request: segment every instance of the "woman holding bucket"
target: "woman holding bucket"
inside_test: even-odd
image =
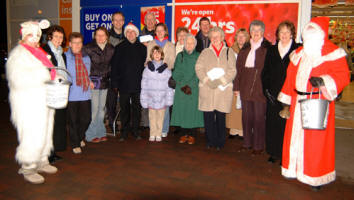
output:
[[[319,190],[320,186],[327,184],[335,180],[336,175],[335,168],[335,106],[333,101],[342,90],[349,82],[349,72],[345,57],[345,51],[332,43],[328,39],[329,17],[315,17],[304,28],[302,34],[304,48],[300,47],[290,55],[290,63],[287,70],[287,76],[282,89],[278,97],[279,101],[285,104],[284,108],[279,114],[283,117],[288,119],[286,125],[283,145],[282,168],[282,175],[288,178],[296,178],[300,181],[313,187],[313,190]],[[309,100],[312,89],[315,90],[314,98],[320,98],[330,101],[328,109],[327,127],[307,127],[305,121],[301,121],[303,113],[299,101]],[[308,111],[317,114],[321,113],[313,110]],[[322,92],[318,96],[318,90]],[[323,114],[326,114],[326,110],[324,110]]]
[[[48,42],[42,48],[50,55],[50,59],[53,65],[59,68],[66,69],[65,61],[66,63],[66,57],[63,51],[63,47],[65,46],[66,41],[64,29],[60,26],[56,25],[52,25],[47,32],[47,38],[46,38]],[[55,153],[59,151],[64,151],[66,148],[66,108],[61,109],[56,109],[54,117],[53,142],[54,149],[52,150],[51,154],[48,159],[51,164],[57,161],[63,159]],[[57,73],[64,77],[67,77],[66,73],[60,70],[57,70]]]
[[[110,62],[114,52],[114,46],[108,42],[109,34],[105,27],[100,27],[95,30],[94,35],[94,40],[90,43],[85,46],[84,50],[89,56],[91,60],[91,67],[90,78],[95,86],[91,93],[92,97],[91,101],[92,107],[92,120],[88,129],[86,132],[86,141],[96,143],[104,141],[107,141],[106,133],[106,129],[104,123],[104,112],[108,87],[109,83],[111,68]]]

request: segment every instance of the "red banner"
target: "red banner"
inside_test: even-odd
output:
[[[141,7],[141,29],[142,31],[145,25],[144,18],[145,20],[145,15],[150,12],[155,14],[156,19],[158,24],[159,22],[164,23],[165,21],[165,6],[156,6],[152,7]]]
[[[192,34],[196,34],[199,29],[199,19],[202,17],[208,17],[211,21],[212,25],[221,27],[225,32],[225,38],[229,46],[234,43],[233,38],[236,31],[240,28],[248,28],[251,21],[256,19],[261,20],[265,23],[265,37],[274,43],[276,38],[275,33],[276,29],[280,22],[287,20],[292,21],[297,28],[299,3],[273,3],[271,4],[229,4],[223,5],[219,4],[215,5],[176,5],[175,10],[175,29],[180,26],[184,26],[188,28]]]

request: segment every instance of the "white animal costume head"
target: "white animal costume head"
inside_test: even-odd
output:
[[[48,20],[44,19],[39,22],[35,21],[27,21],[22,23],[21,26],[20,32],[22,36],[22,40],[28,35],[32,35],[29,39],[29,41],[34,42],[39,42],[42,33],[41,29],[45,29],[49,27],[50,23]]]

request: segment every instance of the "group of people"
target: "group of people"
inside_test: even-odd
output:
[[[168,39],[168,29],[165,23],[157,23],[153,13],[148,13],[145,17],[145,26],[140,34],[136,26],[130,23],[123,28],[125,19],[123,12],[117,12],[112,15],[113,28],[109,31],[103,27],[95,29],[93,41],[84,46],[82,34],[74,32],[69,35],[69,51],[62,53],[66,38],[63,28],[57,25],[51,26],[47,32],[47,42],[41,49],[38,43],[41,32],[37,22],[26,22],[21,25],[22,40],[12,52],[7,65],[7,75],[9,82],[12,120],[18,131],[20,145],[17,150],[16,158],[22,166],[19,173],[23,174],[25,179],[33,183],[41,183],[45,180],[38,172],[55,173],[57,169],[49,164],[61,159],[55,152],[66,150],[66,127],[67,123],[72,150],[76,154],[81,153],[86,141],[96,143],[107,140],[104,120],[106,115],[111,129],[115,121],[117,100],[119,102],[121,127],[120,141],[125,141],[130,132],[137,140],[141,139],[140,126],[150,127],[149,142],[159,142],[168,135],[170,126],[175,126],[182,134],[178,143],[194,144],[197,129],[204,128],[207,148],[222,149],[225,145],[227,127],[231,138],[238,137],[244,140],[239,152],[251,152],[253,156],[267,152],[270,156],[268,161],[272,163],[280,161],[283,175],[289,178],[297,178],[301,181],[315,187],[331,182],[335,179],[334,160],[334,105],[333,101],[349,81],[349,74],[344,51],[328,41],[328,18],[323,17],[313,18],[302,33],[303,45],[295,42],[296,33],[294,24],[289,21],[282,21],[275,30],[276,42],[273,46],[264,36],[265,24],[259,20],[252,21],[248,29],[242,28],[236,31],[233,45],[227,47],[224,31],[218,27],[212,27],[209,18],[204,17],[199,20],[200,30],[195,37],[184,27],[178,27],[176,33],[177,43],[173,44]],[[307,130],[302,127],[299,100],[308,98],[310,91],[315,91],[314,95],[330,101],[327,129],[322,130]],[[45,81],[51,80],[68,79],[68,75],[61,72],[60,68],[66,69],[72,76],[67,108],[54,110],[46,106],[45,97]],[[141,42],[138,35],[151,35],[153,40]],[[32,142],[44,138],[33,151],[29,151]],[[33,66],[14,67],[24,62],[32,62]],[[30,136],[35,130],[37,138]],[[54,66],[58,66],[56,70],[48,71]],[[27,54],[28,58],[20,55]]]

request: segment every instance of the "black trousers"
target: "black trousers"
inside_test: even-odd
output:
[[[122,138],[126,138],[128,134],[128,132],[132,131],[135,137],[139,135],[139,127],[141,116],[140,94],[141,93],[124,93],[120,92],[119,95],[119,101],[121,110],[120,113],[120,118],[122,126],[121,129],[121,136]]]
[[[85,133],[88,128],[90,123],[91,123],[91,100],[86,100],[88,101],[74,101],[68,102],[68,107],[67,107],[69,130],[70,139],[72,148],[80,147],[80,143],[85,137]]]
[[[264,150],[265,146],[265,139],[266,125],[265,127],[266,121],[265,117],[266,111],[266,103],[260,102],[246,101],[242,101],[242,120],[243,132],[244,142],[243,146],[247,148],[251,148],[251,147],[255,150]]]
[[[116,92],[111,88],[109,88],[107,92],[106,105],[106,111],[109,122],[109,125],[112,126],[114,121],[114,119],[117,113],[116,114],[116,109],[117,99],[118,93]]]
[[[225,113],[214,110],[215,111],[209,112],[204,112],[204,121],[206,137],[207,141],[207,145],[213,147],[218,147],[220,148],[224,147],[226,139],[226,132],[225,117]]]
[[[54,121],[53,136],[53,140],[54,152],[63,151],[65,151],[67,143],[67,132],[66,128],[67,116],[67,108],[63,108],[65,109],[57,109],[55,110]]]

